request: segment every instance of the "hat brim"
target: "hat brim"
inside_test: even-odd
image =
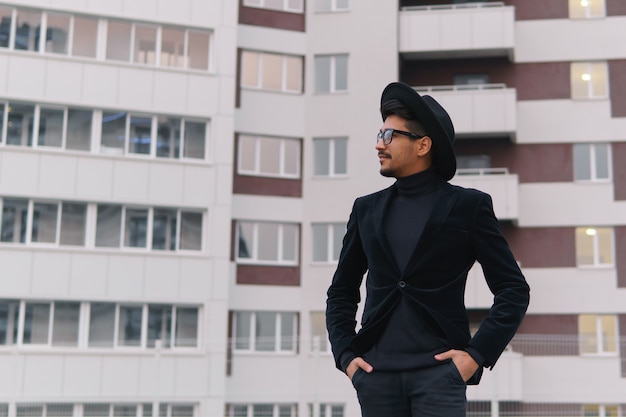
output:
[[[453,147],[454,137],[454,130],[452,122],[448,114],[438,102],[432,97],[427,95],[421,96],[414,89],[408,85],[400,82],[395,82],[389,84],[384,90],[381,97],[381,104],[389,100],[394,99],[398,100],[405,106],[406,106],[415,117],[424,127],[428,135],[433,140],[433,162],[435,171],[447,181],[451,179],[456,173],[456,158]]]

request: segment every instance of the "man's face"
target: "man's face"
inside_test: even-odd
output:
[[[400,178],[417,173],[425,169],[430,165],[430,161],[423,155],[423,139],[414,140],[404,135],[395,133],[390,144],[385,145],[381,139],[376,143],[380,165],[380,172],[382,176],[389,177]],[[388,116],[380,130],[393,129],[404,131],[408,131],[404,119],[396,115]],[[425,137],[429,142],[431,138]]]

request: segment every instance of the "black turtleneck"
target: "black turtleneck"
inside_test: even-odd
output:
[[[424,321],[424,316],[420,310],[408,300],[404,294],[390,314],[390,318],[378,342],[363,356],[376,370],[402,370],[420,368],[435,365],[434,355],[446,349],[446,344],[437,331]],[[410,176],[397,179],[396,184],[397,192],[390,202],[385,212],[384,227],[386,238],[400,270],[404,271],[421,236],[426,222],[432,211],[435,202],[438,177],[432,168]]]
[[[387,240],[394,255],[400,271],[404,271],[421,235],[427,220],[432,210],[436,194],[437,182],[437,175],[432,168],[409,176],[397,179],[396,184],[397,194],[391,201],[385,213],[384,226]]]

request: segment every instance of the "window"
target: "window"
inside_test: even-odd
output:
[[[324,12],[328,11],[330,12],[343,11],[347,11],[349,8],[349,0],[316,0],[315,7],[316,5],[316,11],[320,12]]]
[[[90,304],[88,346],[97,348],[123,346],[129,347],[168,348],[190,347],[194,348],[198,346],[198,307],[188,307],[158,304],[152,305],[129,305],[110,303],[99,303],[95,302]]]
[[[236,351],[259,352],[284,352],[295,353],[296,349],[297,325],[297,314],[292,312],[236,312],[234,316],[234,329],[233,334],[235,335],[234,348]]]
[[[247,88],[286,92],[293,92],[298,93],[302,92],[303,57],[298,56],[294,56],[248,51],[242,51],[242,65],[241,86]]]
[[[620,417],[619,409],[619,405],[608,405],[588,404],[584,404],[583,407],[583,415],[586,417]]]
[[[157,32],[157,26],[152,26],[139,24],[135,24],[135,30],[133,54],[133,62],[136,63],[151,65],[156,65],[156,54]]]
[[[67,347],[78,346],[80,304],[76,302],[37,302],[31,301],[21,302],[17,300],[0,300],[0,345],[42,345]],[[19,314],[21,310],[23,317]]]
[[[290,12],[301,13],[304,11],[304,0],[244,0],[243,5],[249,7],[256,7],[261,8],[278,10]]]
[[[21,103],[12,103],[0,103],[0,120],[4,120],[5,109],[7,113],[7,129],[4,133],[4,125],[0,121],[0,138],[5,137],[7,145],[26,146],[35,146],[53,148],[59,148],[71,150],[90,151],[91,137],[92,111],[70,108],[57,108]]]
[[[312,225],[313,233],[313,262],[334,262],[338,261],[342,245],[343,237],[345,233],[345,224],[341,223],[320,223]]]
[[[30,403],[22,404],[18,403],[16,406],[16,417],[62,417],[73,416],[74,405],[72,404],[57,403],[47,404],[38,404]]]
[[[612,169],[611,165],[610,144],[573,144],[574,168],[574,177],[576,181],[607,181],[611,179],[611,175]]]
[[[484,85],[489,84],[489,78],[488,74],[459,74],[454,76],[454,84],[457,88],[461,89],[465,86],[471,86]]]
[[[263,222],[247,222],[243,221],[237,223],[237,261],[241,263],[274,264],[279,264],[296,265],[298,261],[299,229],[297,224]]]
[[[321,352],[330,352],[330,344],[328,340],[328,336],[326,328],[326,316],[324,311],[314,311],[310,313],[311,327],[311,338],[312,336],[311,345],[311,351],[314,352],[318,351]]]
[[[617,318],[613,315],[580,315],[578,324],[579,326],[580,348],[581,354],[609,354],[613,355],[617,353],[618,338],[617,327]]]
[[[614,264],[613,253],[613,229],[604,227],[576,227],[576,244],[577,266],[611,266]]]
[[[341,55],[320,55],[315,57],[315,93],[335,93],[348,91],[348,54]]]
[[[45,52],[66,55],[68,54],[68,43],[69,37],[71,16],[66,14],[52,13],[47,13],[46,25]]]
[[[606,62],[585,62],[579,63],[573,62],[570,67],[572,99],[608,98],[608,71]]]
[[[491,168],[491,159],[489,155],[484,154],[482,155],[457,155],[457,169],[462,170],[464,169],[469,170],[474,170],[487,168]]]
[[[339,176],[347,174],[347,138],[343,137],[335,138],[314,138],[313,142],[314,148],[314,175],[319,176]]]
[[[202,213],[184,211],[166,208],[129,208],[116,205],[99,204],[97,208],[96,233],[95,247],[114,247],[119,248],[123,242],[124,247],[174,251],[179,250],[202,250]]]
[[[53,203],[33,201],[18,199],[4,199],[2,203],[2,216],[1,237],[0,241],[16,243],[48,243],[66,245],[84,245],[86,214],[86,205],[82,203]],[[56,227],[60,219],[60,228]]]
[[[226,416],[229,417],[297,417],[297,408],[296,404],[226,404]]]
[[[344,417],[344,404],[336,404],[318,403],[319,411],[318,417]],[[314,417],[314,404],[309,404],[309,417]]]
[[[185,31],[181,29],[163,27],[162,32],[160,65],[164,67],[172,67],[185,68]]]
[[[300,164],[301,140],[272,137],[241,135],[239,136],[238,157],[238,173],[244,175],[296,178],[300,178]]]
[[[75,16],[73,20],[72,54],[74,56],[93,58],[96,57],[97,50],[98,20],[93,18]]]
[[[127,62],[130,61],[131,37],[132,27],[131,23],[115,21],[110,20],[107,25],[106,60],[123,61]]]
[[[205,159],[206,137],[206,122],[195,121],[166,116],[157,116],[134,114],[129,114],[125,112],[105,112],[102,115],[101,142],[101,152],[108,154],[119,154],[156,155],[156,157],[171,158]],[[154,147],[152,137],[157,138]]]
[[[195,408],[193,404],[172,404],[160,403],[159,406],[159,417],[195,417]]]
[[[0,48],[7,48],[10,46],[11,24],[13,17],[13,11],[11,8],[0,6]]]
[[[40,51],[41,13],[34,11],[17,10],[15,30],[14,47],[17,50]]]
[[[188,67],[192,69],[201,70],[208,70],[209,64],[208,62],[209,58],[209,47],[210,45],[209,32],[199,31],[188,31]]]
[[[569,17],[573,19],[581,19],[588,18],[605,17],[605,0],[569,0]]]

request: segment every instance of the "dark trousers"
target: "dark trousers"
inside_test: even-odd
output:
[[[363,417],[466,417],[466,385],[454,364],[450,361],[437,366],[422,369],[406,371],[374,371],[368,374],[360,368],[354,375],[352,381],[357,393]]]

